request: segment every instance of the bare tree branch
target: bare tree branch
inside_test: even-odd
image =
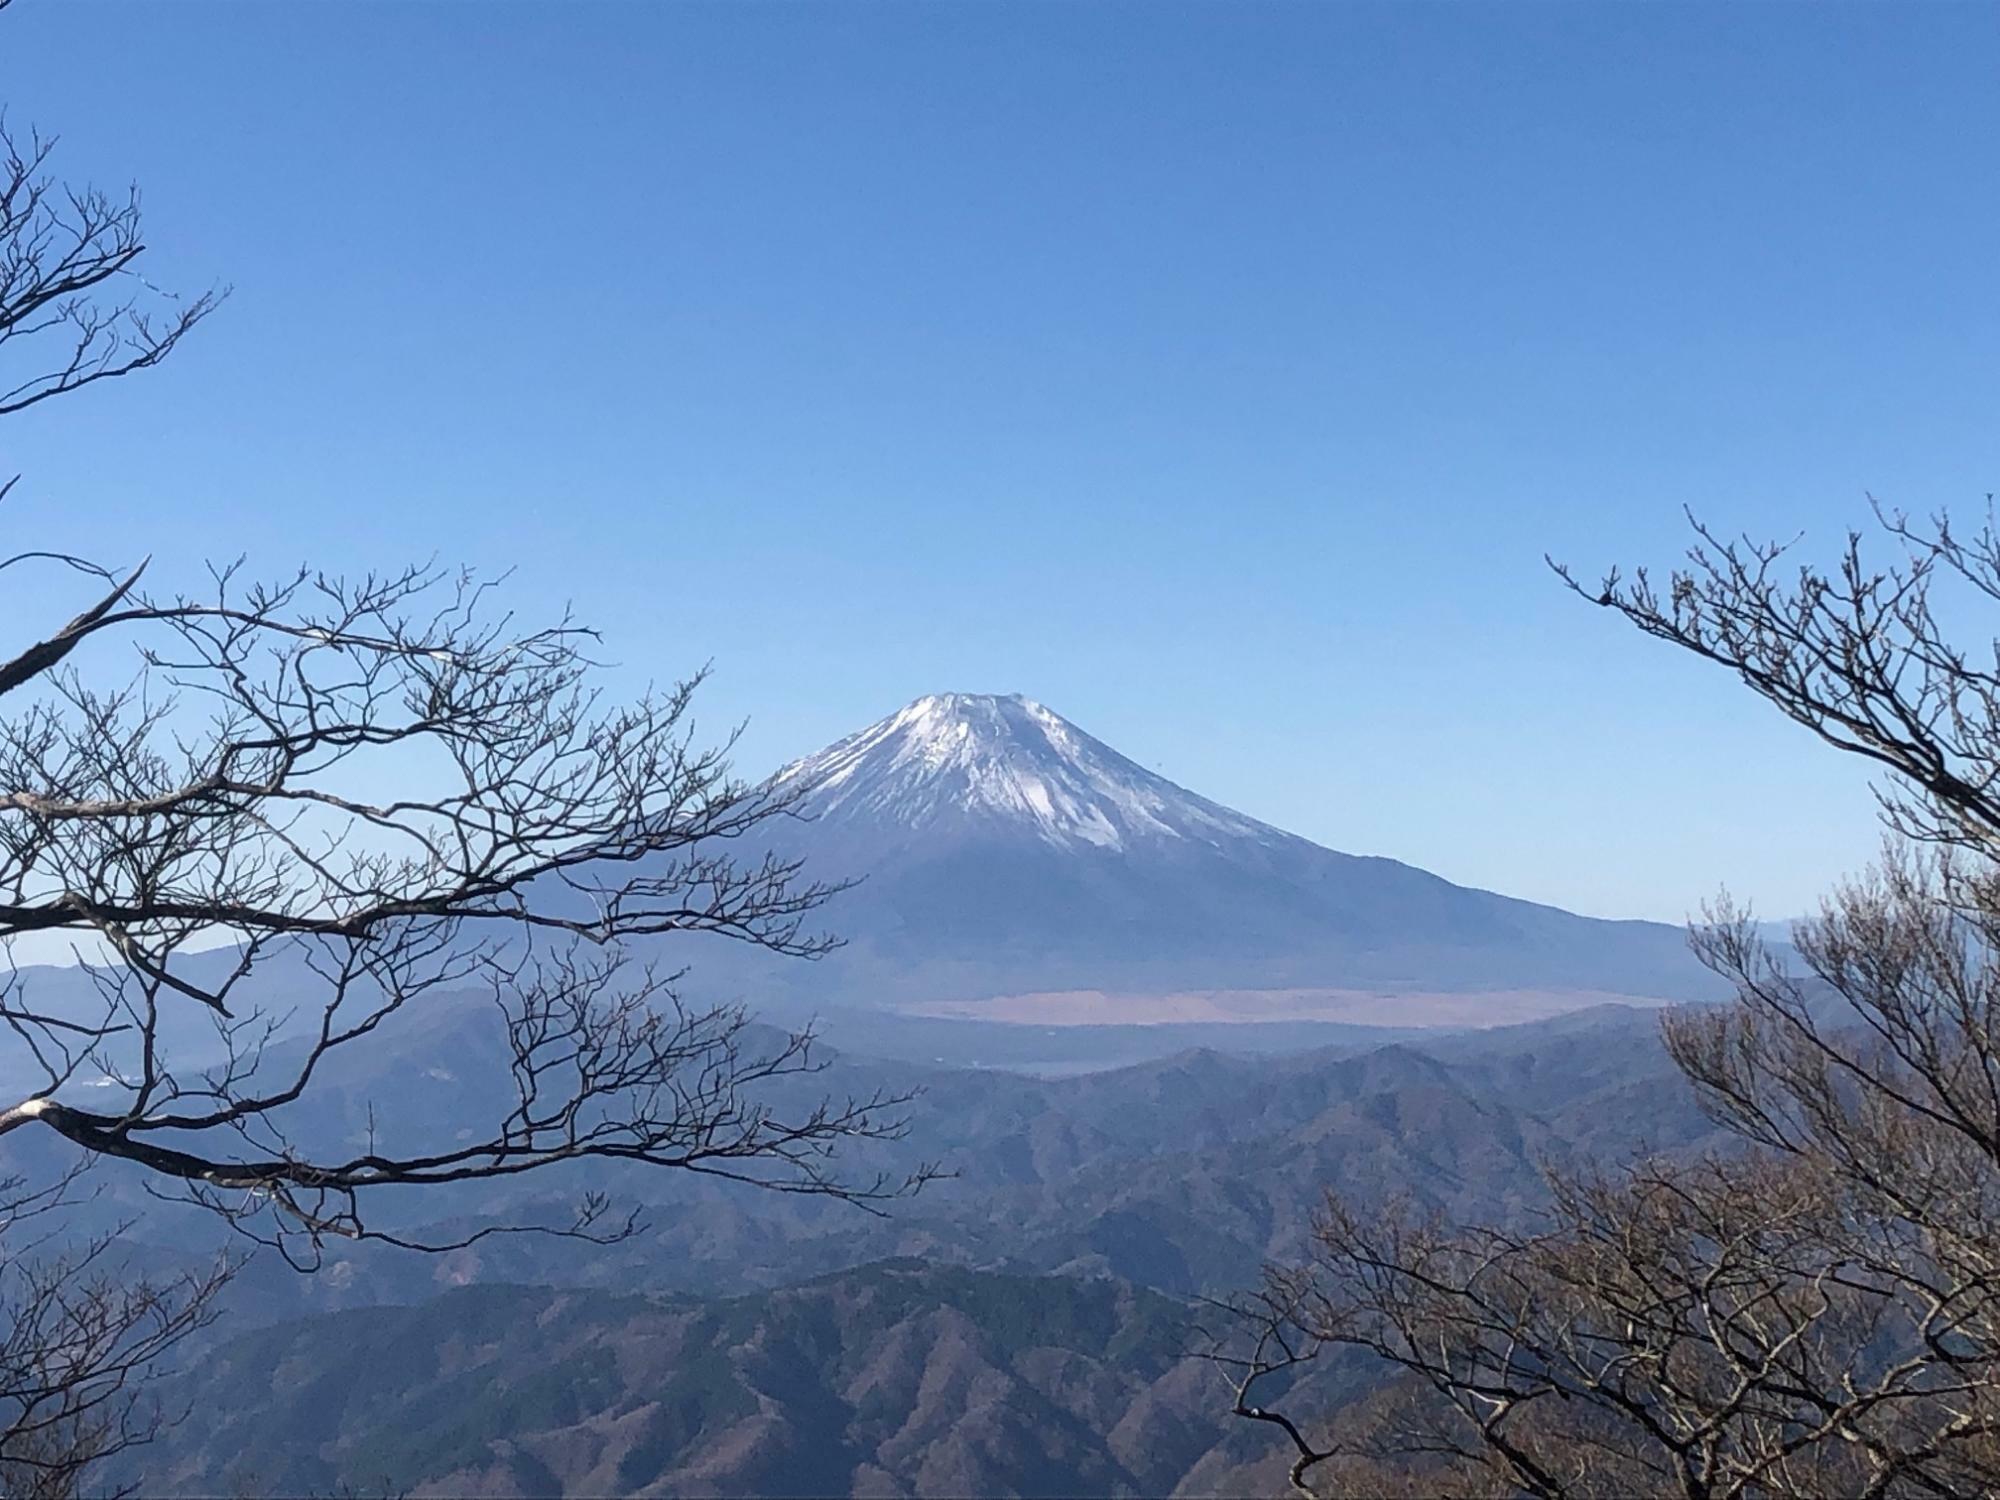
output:
[[[137,189],[116,197],[94,187],[65,187],[47,171],[56,141],[34,131],[21,136],[0,115],[0,416],[15,413],[98,381],[122,377],[158,364],[227,294],[217,289],[184,299],[152,285],[134,267],[145,251]]]
[[[824,1101],[791,1115],[762,1100],[769,1085],[820,1069],[810,1032],[759,1044],[741,1009],[685,1007],[671,975],[627,961],[628,944],[679,932],[703,932],[810,959],[832,944],[804,924],[833,888],[802,879],[797,862],[734,852],[791,809],[798,792],[735,782],[721,750],[697,746],[688,712],[700,675],[630,707],[602,708],[584,649],[593,636],[570,621],[530,632],[487,610],[488,586],[419,569],[351,582],[301,573],[274,587],[240,587],[226,567],[209,599],[148,600],[130,576],[13,670],[25,706],[0,720],[0,934],[63,930],[96,939],[117,961],[97,968],[102,1007],[72,1016],[0,996],[0,1018],[33,1040],[51,1075],[50,1090],[0,1113],[0,1133],[40,1124],[95,1155],[118,1157],[183,1182],[204,1202],[252,1203],[316,1244],[326,1234],[367,1237],[360,1201],[381,1188],[501,1178],[577,1159],[626,1160],[870,1203],[915,1184],[838,1178],[827,1163],[839,1141],[900,1136],[904,1096]],[[409,1013],[484,990],[516,1096],[500,1121],[447,1145],[333,1155],[292,1142],[286,1129],[332,1054],[381,1041]],[[263,1002],[235,1008],[275,968],[293,977],[291,997],[318,992],[318,1021],[280,1069],[261,1049]],[[161,1041],[162,1016],[194,1003],[223,1023],[224,1062],[196,1076],[178,1070]],[[139,677],[105,695],[66,664],[79,638],[113,629],[142,643]],[[187,950],[222,935],[234,940],[235,962],[196,978]],[[81,1064],[95,1073],[91,1107],[54,1096]],[[399,795],[360,795],[403,776]]]
[[[1348,1495],[1412,1484],[1438,1496],[1951,1496],[2000,1490],[2000,790],[2000,647],[1980,659],[1952,644],[1933,591],[1944,580],[2000,603],[2000,541],[1990,520],[1973,536],[1877,510],[1901,560],[1872,570],[1854,534],[1835,569],[1783,571],[1784,545],[1723,541],[1701,526],[1687,565],[1657,589],[1643,572],[1574,590],[1653,635],[1727,668],[1790,718],[1891,773],[1879,795],[1892,840],[1877,871],[1836,891],[1793,939],[1807,974],[1790,974],[1766,951],[1749,916],[1723,901],[1695,936],[1697,953],[1736,985],[1734,1005],[1669,1012],[1664,1042],[1704,1107],[1742,1149],[1698,1161],[1643,1161],[1611,1173],[1548,1173],[1549,1206],[1529,1225],[1452,1226],[1328,1199],[1304,1260],[1271,1268],[1211,1353],[1231,1374],[1237,1415],[1277,1424],[1295,1451],[1294,1482]],[[1330,1350],[1372,1359],[1388,1373],[1376,1396],[1336,1414],[1327,1438],[1252,1397]]]

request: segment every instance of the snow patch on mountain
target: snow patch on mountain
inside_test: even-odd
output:
[[[951,693],[926,696],[867,728],[781,770],[776,785],[805,787],[802,811],[818,818],[856,816],[922,829],[953,819],[1016,825],[1052,844],[1118,850],[1148,840],[1250,838],[1263,842],[1289,838],[1280,831],[1194,794],[1130,761],[1042,705],[1020,696]]]

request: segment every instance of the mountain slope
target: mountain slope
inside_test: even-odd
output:
[[[1329,996],[1515,991],[1540,997],[1685,999],[1714,995],[1718,987],[1689,955],[1681,930],[1661,924],[1601,921],[1455,884],[1391,859],[1341,854],[1219,805],[1155,775],[1042,706],[1020,697],[947,694],[924,698],[778,773],[774,784],[799,793],[802,821],[777,830],[782,845],[822,878],[863,877],[825,915],[850,946],[824,967],[775,977],[802,995],[912,1003],[1056,991],[1103,991],[1119,997],[1168,996],[1193,991],[1300,992],[1284,1000],[1235,1007],[1265,1018],[1309,1015],[1338,1020]],[[1229,1019],[1194,1008],[1177,1019]],[[1138,1007],[1130,1019],[1167,1019]],[[1119,1019],[1117,1003],[1093,1018]],[[1354,1019],[1396,1020],[1378,1011]]]
[[[147,1494],[297,1493],[349,1486],[425,1495],[619,1494],[634,1495],[1160,1495],[1235,1433],[1220,1409],[1212,1373],[1181,1358],[1191,1339],[1189,1310],[1171,1300],[1107,1280],[1033,1279],[891,1261],[779,1291],[712,1303],[507,1287],[467,1288],[414,1308],[370,1309],[273,1327],[226,1343],[161,1394],[198,1414],[139,1455]]]

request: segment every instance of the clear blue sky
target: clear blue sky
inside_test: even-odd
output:
[[[163,580],[241,550],[265,570],[439,557],[519,570],[516,599],[530,612],[569,597],[608,631],[627,684],[715,659],[708,720],[750,719],[742,766],[758,773],[933,690],[1023,691],[1190,787],[1344,850],[1393,854],[1455,878],[1600,914],[1679,918],[1723,883],[1784,915],[1875,848],[1863,777],[1735,687],[1563,595],[1540,560],[1667,562],[1681,546],[1683,504],[1720,523],[1834,544],[1869,492],[1915,509],[1977,502],[1995,482],[2000,11],[1986,6],[669,4],[123,5],[20,0],[0,20],[0,80],[14,120],[59,131],[68,175],[144,185],[156,279],[236,294],[166,367],[12,421],[3,459],[27,474],[6,535],[158,561]],[[34,598],[0,599],[10,632]]]

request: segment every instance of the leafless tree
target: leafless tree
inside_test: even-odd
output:
[[[1697,1160],[1646,1161],[1593,1175],[1550,1172],[1548,1210],[1526,1226],[1456,1226],[1329,1200],[1301,1262],[1268,1268],[1262,1289],[1236,1303],[1235,1339],[1218,1350],[1241,1416],[1275,1425],[1290,1446],[1294,1484],[1308,1493],[1376,1493],[1388,1475],[1438,1494],[1761,1496],[1962,1494],[2000,1490],[2000,940],[2000,662],[1954,645],[1943,623],[1965,603],[2000,601],[2000,543],[1990,522],[1974,536],[1877,512],[1901,558],[1877,572],[1854,534],[1835,569],[1781,572],[1782,547],[1720,541],[1708,532],[1663,588],[1613,575],[1586,595],[1647,631],[1721,665],[1820,737],[1893,773],[1878,793],[1891,838],[1877,871],[1836,891],[1793,935],[1802,976],[1772,958],[1746,915],[1723,904],[1696,935],[1697,952],[1736,986],[1733,1005],[1668,1013],[1664,1042],[1706,1111],[1737,1138],[1741,1149]],[[1320,1429],[1283,1410],[1282,1391],[1309,1362],[1340,1354],[1378,1361],[1384,1389]]]
[[[593,680],[589,633],[568,622],[530,631],[489,610],[486,586],[421,570],[350,582],[301,572],[276,587],[242,586],[223,568],[205,598],[142,596],[136,572],[114,579],[79,617],[0,665],[0,933],[71,933],[97,951],[95,1006],[54,1010],[23,986],[0,998],[0,1019],[37,1062],[43,1085],[0,1115],[0,1135],[31,1126],[151,1170],[289,1252],[315,1255],[327,1235],[377,1239],[361,1208],[383,1190],[511,1177],[566,1161],[616,1159],[870,1203],[912,1184],[835,1177],[826,1164],[839,1142],[901,1135],[903,1098],[875,1095],[784,1112],[758,1097],[766,1085],[820,1068],[809,1032],[760,1043],[741,1007],[686,1007],[666,970],[628,960],[627,944],[698,931],[809,959],[831,944],[804,925],[829,889],[803,880],[797,862],[755,853],[760,832],[789,813],[797,793],[733,781],[722,749],[699,746],[686,715],[699,677],[631,705],[605,708]],[[358,1150],[291,1137],[331,1057],[388,1041],[406,1013],[457,1003],[476,989],[505,1045],[508,1104],[462,1139],[371,1141]],[[71,660],[95,642],[124,636],[139,640],[137,671],[103,692]],[[206,1017],[220,1062],[189,1069],[170,1056],[163,1027],[176,1009]],[[222,938],[229,958],[204,976],[190,953]],[[567,1231],[601,1233],[594,1198]],[[297,1040],[277,1047],[281,1026],[274,972]],[[90,1108],[64,1093],[90,1083]]]
[[[164,1417],[142,1385],[158,1361],[190,1334],[215,1320],[217,1296],[241,1264],[237,1257],[222,1256],[177,1275],[135,1278],[115,1260],[116,1234],[98,1233],[79,1242],[62,1235],[59,1223],[80,1170],[73,1168],[53,1181],[31,1187],[17,1177],[0,1184],[0,1492],[28,1500],[68,1500],[99,1460],[151,1439]]]
[[[827,1162],[840,1141],[899,1135],[903,1100],[881,1095],[781,1109],[764,1086],[819,1069],[811,1034],[764,1039],[739,1008],[686,1006],[654,950],[664,936],[700,931],[809,960],[831,945],[805,922],[830,891],[757,845],[800,795],[733,780],[723,746],[702,746],[688,716],[699,675],[626,706],[604,700],[589,630],[568,618],[535,629],[494,608],[494,584],[424,566],[347,580],[303,569],[273,583],[247,582],[235,564],[212,570],[201,593],[149,594],[144,562],[117,573],[73,551],[33,547],[0,554],[0,581],[26,567],[60,568],[81,581],[81,612],[0,648],[0,939],[70,937],[96,986],[89,1003],[43,998],[18,978],[0,985],[0,1021],[39,1074],[39,1087],[0,1110],[0,1137],[31,1127],[147,1169],[290,1249],[373,1235],[361,1207],[381,1190],[511,1177],[567,1161],[616,1159],[871,1203],[910,1184],[835,1177]],[[34,359],[36,336],[68,335],[0,400],[2,413],[157,363],[215,304],[203,295],[161,324],[115,286],[144,251],[136,198],[60,187],[47,176],[48,141],[0,136],[0,344]],[[504,1044],[506,1107],[447,1141],[299,1142],[287,1133],[334,1057],[384,1042],[408,1012],[459,1002],[478,991]],[[196,1069],[170,1043],[176,1011],[205,1018],[217,1061]],[[608,1233],[592,1198],[570,1230]],[[221,944],[228,961],[192,959]]]
[[[387,1226],[368,1210],[380,1197],[594,1162],[658,1167],[875,1206],[930,1176],[841,1175],[832,1158],[844,1143],[901,1137],[907,1095],[825,1096],[813,1034],[759,1029],[741,1007],[684,1002],[665,938],[697,932],[808,960],[832,944],[807,923],[829,890],[759,844],[800,793],[743,784],[689,717],[699,675],[625,705],[607,699],[590,631],[570,618],[528,627],[497,606],[495,584],[428,566],[345,580],[305,568],[267,584],[222,565],[194,592],[150,593],[145,562],[114,570],[72,548],[0,544],[0,591],[37,569],[77,582],[76,612],[40,622],[0,609],[0,766],[0,1038],[0,1076],[33,1080],[0,1106],[0,1132],[14,1147],[40,1133],[217,1212],[233,1227],[309,1269],[332,1237],[436,1249],[515,1229],[610,1240],[640,1228],[585,1184],[573,1212],[430,1238]],[[79,1239],[61,1228],[75,1178],[0,1186],[0,1492],[66,1494],[89,1463],[145,1437],[158,1417],[136,1399],[136,1377],[212,1314],[235,1259],[175,1280],[132,1276],[112,1232]],[[180,300],[143,280],[138,196],[64,187],[48,173],[52,141],[0,129],[0,414],[158,364],[215,307],[215,292]],[[388,1047],[414,1022],[445,1025],[459,1069],[492,1057],[481,1116],[388,1124],[362,1141],[314,1105],[354,1055]],[[67,941],[84,985],[10,966],[16,940]]]
[[[95,1462],[151,1437],[163,1416],[141,1387],[158,1360],[215,1316],[217,1296],[240,1262],[227,1253],[179,1275],[134,1275],[121,1255],[117,1229],[75,1234],[67,1226],[87,1158],[77,1156],[69,1167],[34,1181],[19,1173],[0,1178],[0,1493],[51,1500],[74,1495]],[[17,133],[0,117],[0,413],[12,415],[59,395],[155,365],[217,305],[218,291],[182,298],[155,287],[136,266],[144,251],[137,194],[63,185],[48,171],[55,141],[36,132]],[[24,550],[0,567],[0,591],[10,569],[68,560]],[[0,475],[0,502],[14,488],[15,477]]]
[[[137,189],[115,194],[93,186],[65,186],[48,171],[56,140],[31,130],[17,133],[0,114],[0,373],[0,415],[11,414],[98,381],[120,377],[157,365],[226,293],[213,290],[185,298],[162,290],[142,276],[136,264],[145,251]]]

